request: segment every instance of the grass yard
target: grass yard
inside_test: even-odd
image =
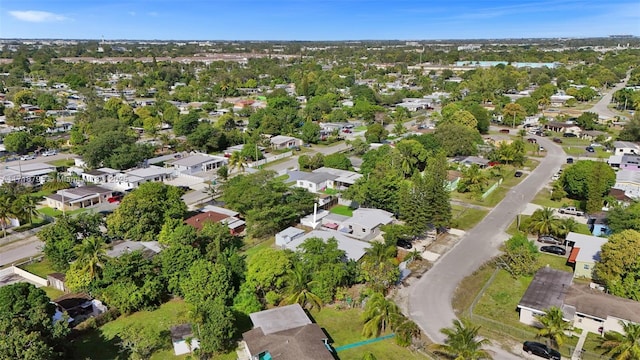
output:
[[[49,298],[49,299],[54,300],[64,295],[64,292],[54,288],[50,287],[41,287],[41,289],[45,291],[45,292]]]
[[[505,231],[508,234],[512,236],[519,232],[523,232],[523,228],[526,226],[527,222],[530,217],[529,215],[520,215],[520,229],[516,228],[518,227],[518,222],[516,217],[511,224]]]
[[[532,201],[532,203],[545,207],[558,208],[568,206],[578,206],[580,205],[573,200],[568,198],[564,198],[560,200],[551,200],[551,194],[550,190],[545,188],[540,191],[534,198]]]
[[[52,217],[58,217],[62,215],[63,213],[62,211],[48,207],[44,207],[37,210],[42,214],[45,215]],[[67,211],[65,211],[66,216],[67,215],[72,215],[77,214],[88,211],[90,210],[87,208],[81,208],[83,209],[79,209]]]
[[[47,162],[47,163],[57,167],[69,167],[73,166],[75,162],[74,161],[73,159],[58,159],[60,160],[55,160]]]
[[[363,324],[361,319],[362,309],[353,309],[337,310],[333,308],[326,307],[319,311],[312,311],[311,314],[316,321],[328,334],[333,341],[332,346],[337,347],[368,339],[361,335],[362,328]],[[337,354],[340,360],[358,360],[362,359],[363,354],[370,352],[378,359],[393,360],[405,360],[428,359],[424,356],[414,352],[406,348],[401,347],[395,344],[395,340],[393,338],[342,351]]]
[[[171,326],[187,322],[188,318],[187,315],[188,311],[184,302],[180,300],[173,300],[164,304],[154,311],[141,311],[128,316],[122,316],[115,320],[104,325],[98,329],[87,333],[72,342],[73,354],[75,359],[108,360],[125,360],[124,355],[119,353],[119,334],[125,327],[131,324],[143,324],[147,327],[153,327],[163,331],[168,331]],[[167,337],[166,346],[162,349],[154,353],[151,357],[152,360],[184,359],[187,356],[175,356],[172,350],[170,337]],[[231,360],[236,358],[235,352],[221,357],[217,357],[217,359]]]
[[[583,350],[593,353],[601,354],[606,351],[606,350],[598,348],[601,343],[601,341],[602,337],[600,335],[593,333],[589,333],[583,346]]]
[[[453,227],[459,229],[464,230],[468,230],[472,228],[477,224],[488,214],[489,210],[485,210],[472,208],[456,205],[452,205],[452,217]]]
[[[265,248],[273,247],[275,243],[275,237],[271,237],[271,238],[247,249],[244,253],[246,256],[248,258],[259,252],[261,250]]]
[[[19,267],[24,270],[41,277],[46,279],[49,274],[56,272],[52,267],[48,260],[43,257],[40,261],[33,262]]]
[[[349,216],[349,217],[353,216],[353,208],[352,210],[349,206],[343,205],[336,205],[330,209],[330,213],[332,213],[345,216]]]
[[[485,284],[489,279],[494,270],[493,266],[485,265],[477,270],[471,275],[462,280],[458,285],[453,297],[452,304],[454,310],[457,315],[460,316],[467,312],[475,298]]]
[[[360,131],[365,131],[369,128],[368,127],[363,125],[364,126],[359,126],[354,128],[353,131],[359,132]]]

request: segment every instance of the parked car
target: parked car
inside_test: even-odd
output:
[[[526,140],[530,143],[537,143],[537,139],[533,138],[529,138]]]
[[[397,245],[405,249],[411,249],[412,247],[412,245],[410,241],[402,239],[400,239],[397,241]]]
[[[523,342],[523,351],[527,352],[527,353],[536,355],[546,359],[555,360],[561,360],[561,354],[557,351],[551,348],[544,344],[538,342],[528,341]]]
[[[36,156],[34,155],[24,155],[20,157],[20,160],[23,161],[32,160],[36,159]]]
[[[554,139],[553,137],[553,142],[561,144],[562,143],[562,139],[555,137]]]
[[[47,150],[43,152],[42,151],[42,156],[53,156],[57,154],[57,150]]]
[[[523,176],[523,172],[521,171],[516,171],[514,175],[516,177],[521,177]]]
[[[559,213],[561,214],[565,214],[579,216],[584,216],[584,212],[574,207],[564,207],[559,209]]]
[[[510,130],[508,129],[500,129],[499,131],[500,133],[509,134],[510,132]]]
[[[115,195],[113,196],[108,198],[107,201],[110,203],[117,203],[121,201],[122,200],[122,196]]]
[[[573,164],[574,160],[574,159],[570,157],[566,159],[566,163],[569,164]]]
[[[539,242],[557,245],[562,245],[563,243],[563,241],[554,237],[550,235],[540,235],[537,240]]]
[[[573,133],[565,133],[564,132],[563,137],[567,138],[574,137],[574,138],[578,136],[577,135]]]
[[[559,246],[554,245],[550,245],[548,246],[544,246],[540,247],[540,251],[554,254],[559,255],[564,255],[566,254],[566,250],[563,248]]]
[[[543,146],[539,146],[539,151],[546,151],[544,147]]]
[[[587,148],[586,146],[586,151],[588,152],[592,152],[591,153],[595,152],[595,150],[592,146],[588,146]]]

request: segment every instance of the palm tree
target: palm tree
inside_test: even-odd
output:
[[[77,257],[77,261],[84,263],[84,267],[88,271],[91,278],[95,278],[102,267],[103,267],[106,260],[106,250],[107,246],[104,238],[97,236],[90,236],[83,239],[83,241],[75,247]]]
[[[386,299],[381,293],[375,293],[367,299],[363,315],[364,324],[363,328],[362,335],[368,337],[377,336],[388,329],[392,328],[393,322],[397,320],[400,313],[400,311],[396,304],[391,301]]]
[[[395,339],[397,344],[404,347],[409,346],[414,338],[418,338],[421,332],[420,329],[415,322],[408,320],[403,317],[404,321],[393,327],[393,331],[394,331],[396,335]]]
[[[555,216],[553,208],[545,207],[544,208],[536,210],[531,216],[529,225],[528,230],[533,233],[539,235],[550,234],[556,234],[559,224],[559,219]]]
[[[599,348],[605,349],[609,350],[605,354],[612,357],[616,360],[625,360],[640,359],[640,324],[636,324],[628,322],[619,321],[620,325],[623,327],[624,335],[614,331],[609,331],[605,333]]]
[[[546,97],[541,97],[537,102],[538,106],[542,108],[543,112],[550,104],[550,99]]]
[[[370,352],[363,355],[362,360],[377,360],[377,358],[373,355],[374,354]]]
[[[33,222],[33,217],[36,217],[40,214],[37,208],[38,202],[35,197],[28,195],[23,195],[20,199],[20,210],[21,214],[27,218],[30,224],[34,223]]]
[[[383,262],[387,260],[396,256],[397,252],[396,247],[392,245],[388,245],[385,243],[377,241],[372,242],[370,247],[366,249],[366,257],[367,261],[371,261],[375,263]]]
[[[539,329],[537,336],[548,338],[552,344],[558,347],[562,346],[566,338],[566,332],[571,331],[573,327],[570,322],[565,321],[563,318],[563,314],[561,309],[557,307],[551,307],[542,315],[535,316],[543,327]]]
[[[246,164],[246,158],[242,155],[240,151],[236,151],[231,154],[231,155],[229,159],[229,167],[233,169],[238,168],[242,172],[244,172]]]
[[[300,266],[297,265],[287,271],[287,287],[286,292],[290,295],[281,302],[284,304],[293,304],[298,303],[304,308],[317,308],[318,310],[323,306],[323,301],[315,294],[310,291],[310,288],[314,282],[310,280],[309,273]]]
[[[10,197],[5,195],[0,197],[0,224],[3,232],[3,236],[6,237],[6,228],[10,221],[10,219],[16,215],[15,212],[14,200]]]
[[[578,230],[580,223],[579,223],[573,218],[564,218],[559,221],[559,225],[556,231],[555,235],[565,238],[570,232],[575,232]]]
[[[436,352],[442,354],[452,359],[459,360],[469,360],[492,359],[492,357],[487,351],[482,349],[482,346],[491,344],[488,339],[478,339],[478,332],[481,326],[474,326],[468,319],[456,320],[453,321],[453,326],[449,328],[444,328],[439,331],[446,336],[444,344],[434,344],[430,347]]]

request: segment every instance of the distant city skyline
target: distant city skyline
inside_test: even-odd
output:
[[[88,0],[2,0],[0,7],[0,38],[102,39],[166,40],[395,40],[475,39],[583,37],[602,37],[610,35],[640,35],[640,0],[552,0],[548,1],[462,0],[268,0],[110,0],[101,2]]]

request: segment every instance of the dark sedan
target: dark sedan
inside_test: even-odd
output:
[[[537,342],[529,341],[525,341],[523,345],[523,350],[530,354],[534,354],[543,358],[553,360],[561,360],[561,354],[557,351],[548,347],[547,345]]]
[[[410,241],[402,239],[400,239],[397,241],[397,245],[405,249],[411,249],[412,247],[412,245]]]
[[[537,241],[539,242],[556,245],[561,245],[563,244],[563,240],[557,239],[555,237],[548,235],[542,235],[538,237]]]
[[[552,245],[550,246],[542,246],[540,249],[540,251],[554,254],[559,255],[564,255],[566,254],[566,250],[563,248],[559,246]]]
[[[523,172],[521,171],[516,171],[514,175],[516,177],[521,177],[523,176]]]

